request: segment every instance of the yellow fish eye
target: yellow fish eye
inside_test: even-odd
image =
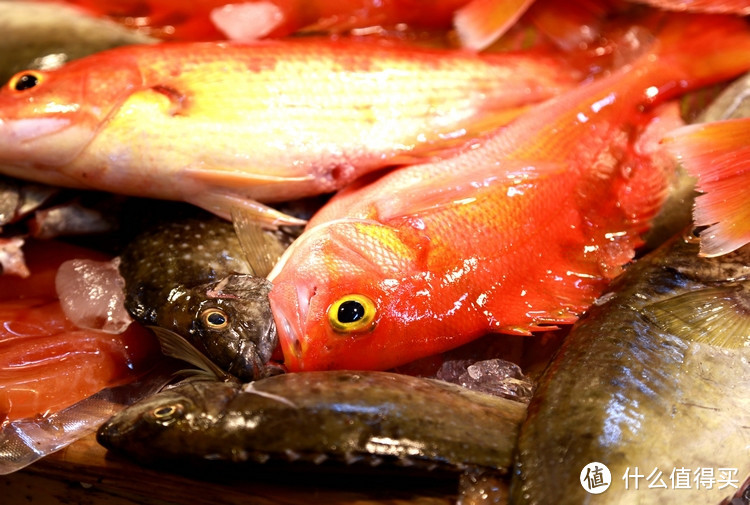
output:
[[[221,330],[225,328],[229,325],[229,317],[223,310],[216,308],[210,308],[203,311],[200,316],[201,320],[206,328],[214,330]]]
[[[14,91],[23,91],[34,87],[44,80],[41,72],[31,71],[24,71],[18,73],[12,77],[8,83],[9,88]]]
[[[372,328],[377,309],[373,301],[365,295],[351,294],[340,298],[331,305],[328,310],[328,317],[330,325],[336,332],[345,333],[355,332],[368,330]]]
[[[179,403],[158,407],[150,412],[150,420],[163,425],[168,425],[178,420],[184,413],[184,406]]]

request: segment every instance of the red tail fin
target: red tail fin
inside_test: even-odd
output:
[[[701,254],[705,256],[717,256],[733,251],[750,241],[750,197],[746,189],[750,184],[750,119],[736,119],[688,126],[675,130],[663,141],[671,152],[680,160],[687,171],[698,179],[697,187],[703,194],[696,199],[694,214],[695,225],[711,225],[701,232]]]

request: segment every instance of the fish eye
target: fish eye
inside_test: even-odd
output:
[[[170,405],[162,406],[156,408],[149,413],[152,420],[164,425],[168,425],[177,420],[184,412],[183,404],[178,403]]]
[[[203,323],[208,329],[219,330],[226,328],[229,324],[229,317],[223,310],[216,308],[210,308],[203,311],[200,316]]]
[[[328,311],[328,317],[330,325],[336,332],[347,333],[367,330],[372,328],[377,309],[373,301],[364,295],[350,294],[339,299],[331,305]]]
[[[42,74],[38,72],[29,71],[25,71],[17,74],[12,77],[9,82],[8,85],[11,90],[18,91],[23,91],[37,86],[42,80]]]

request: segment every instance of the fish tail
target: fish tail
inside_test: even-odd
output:
[[[627,264],[635,255],[636,249],[644,243],[643,238],[667,197],[670,183],[677,171],[677,163],[659,142],[665,133],[685,124],[679,116],[679,103],[672,101],[654,110],[646,122],[638,127],[624,146],[622,158],[607,174],[595,172],[585,179],[579,191],[586,200],[594,203],[587,215],[588,235],[597,250],[584,256],[595,255],[605,277],[612,278],[621,273],[621,266]]]
[[[700,251],[703,256],[719,256],[737,249],[750,241],[750,203],[746,189],[750,184],[750,145],[746,142],[750,135],[750,119],[734,119],[683,127],[671,132],[663,141],[667,149],[681,162],[688,173],[697,178],[697,189],[704,194],[696,198],[693,217],[696,226],[709,226],[700,233],[701,244]]]
[[[750,31],[745,21],[731,16],[671,13],[661,17],[658,26],[650,27],[655,37],[653,44],[630,68],[613,89],[621,99],[622,110],[615,105],[610,112],[613,121],[626,110],[629,104],[656,105],[692,89],[721,81],[745,72],[750,68]],[[657,142],[680,124],[675,105],[662,115],[663,109],[647,108],[642,120],[631,123],[637,128],[628,134],[630,140],[622,144],[625,152],[616,172],[606,176],[590,170],[581,191],[593,201],[599,201],[592,214],[590,236],[598,248],[595,253],[607,276],[619,275],[620,266],[628,262],[642,243],[642,235],[647,230],[667,195],[669,181],[676,168],[674,161]],[[614,209],[606,200],[618,202]],[[606,185],[600,181],[610,179]]]

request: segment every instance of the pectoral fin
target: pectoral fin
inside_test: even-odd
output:
[[[233,209],[241,209],[254,220],[271,229],[275,229],[281,226],[298,226],[306,224],[306,221],[283,213],[271,207],[229,191],[207,190],[203,192],[190,196],[185,199],[188,203],[193,204],[228,220],[232,219]]]
[[[232,376],[220,368],[215,364],[183,337],[172,331],[156,326],[150,326],[150,328],[158,338],[163,354],[189,363],[197,367],[201,370],[215,375],[218,380],[235,380]]]
[[[750,344],[750,289],[741,284],[730,287],[709,287],[689,292],[648,305],[642,310],[648,319],[663,331],[689,341],[693,341],[730,349],[744,348]]]

